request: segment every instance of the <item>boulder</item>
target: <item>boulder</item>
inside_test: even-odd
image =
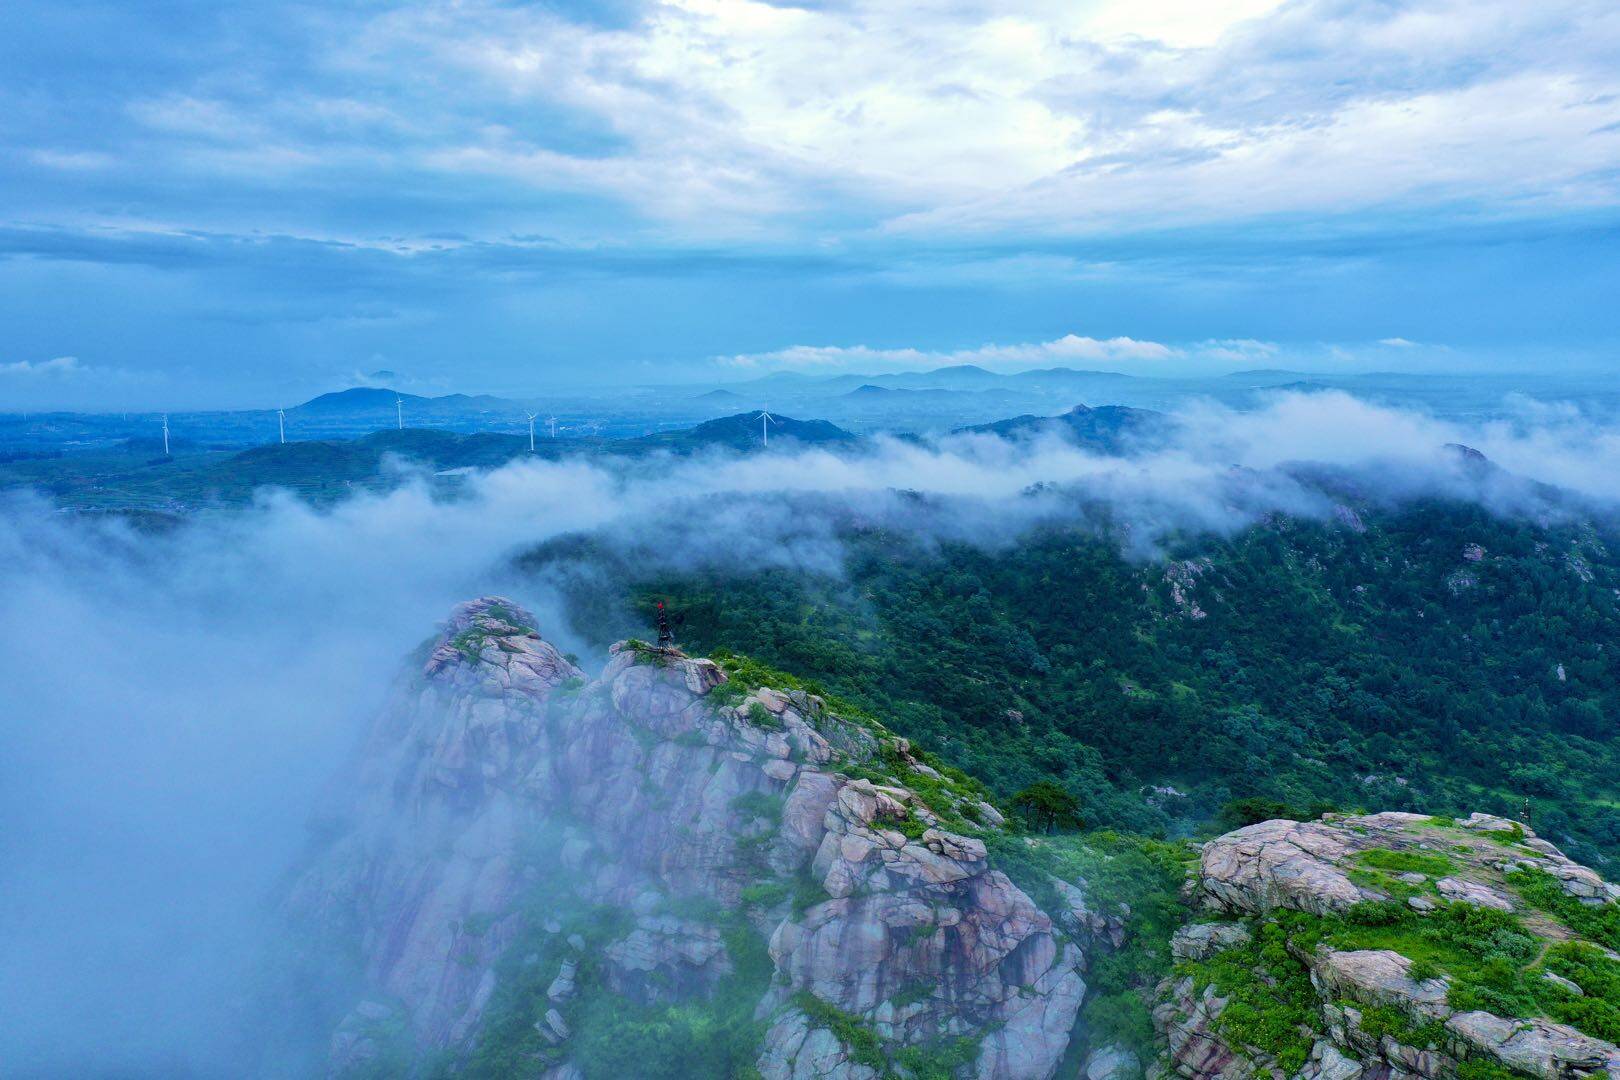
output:
[[[735,968],[722,931],[703,911],[746,915],[766,937],[773,970],[758,1007],[771,1021],[758,1066],[763,1076],[875,1078],[876,1072],[789,1001],[806,992],[842,1010],[895,1047],[968,1036],[979,1041],[975,1069],[984,1080],[1047,1080],[1064,1057],[1084,993],[1084,956],[1009,878],[990,867],[984,842],[948,831],[914,791],[839,774],[845,755],[875,756],[880,736],[827,714],[821,700],[802,692],[751,691],[772,722],[754,724],[758,710],[720,705],[710,695],[727,678],[718,665],[677,652],[617,645],[599,679],[590,680],[541,637],[533,617],[509,600],[487,596],[456,608],[417,677],[402,684],[373,726],[353,772],[338,781],[332,820],[344,822],[296,879],[286,903],[290,914],[327,932],[335,948],[360,954],[367,994],[401,1003],[396,1021],[422,1054],[469,1051],[500,981],[498,960],[527,929],[562,949],[566,910],[617,909],[629,919],[610,941],[567,934],[568,954],[535,1004],[534,1032],[565,1056],[585,948],[610,991],[642,1004],[704,1000]],[[746,888],[767,881],[825,892],[807,902],[743,902]],[[377,1041],[352,1024],[334,1044],[333,1062],[373,1060]],[[549,889],[543,915],[530,914],[523,897],[541,882]],[[566,1061],[541,1075],[570,1076]]]
[[[1339,864],[1346,863],[1353,848],[1339,829],[1320,823],[1303,823],[1278,819],[1255,824],[1228,834],[1206,844],[1200,856],[1199,885],[1205,905],[1215,910],[1260,915],[1280,906],[1321,914],[1337,913],[1376,895],[1355,885]]]
[[[1143,1073],[1141,1061],[1133,1051],[1123,1045],[1110,1044],[1092,1050],[1087,1056],[1081,1070],[1086,1080],[1141,1080]]]
[[[1189,961],[1201,961],[1222,951],[1248,943],[1252,937],[1250,929],[1242,923],[1194,923],[1180,928],[1172,937],[1170,948],[1173,957],[1178,960]]]
[[[1479,1011],[1456,1014],[1447,1021],[1446,1027],[1478,1052],[1483,1052],[1509,1068],[1546,1080],[1568,1080],[1572,1077],[1607,1074],[1609,1078],[1620,1077],[1620,1051],[1612,1044],[1585,1035],[1565,1025],[1539,1019],[1507,1019]]]

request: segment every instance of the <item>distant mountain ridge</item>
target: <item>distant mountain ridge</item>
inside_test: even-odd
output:
[[[796,444],[849,444],[860,441],[859,436],[824,420],[803,420],[771,413],[771,421],[764,421],[759,412],[745,412],[710,420],[690,428],[646,436],[640,439],[627,441],[626,445],[635,448],[687,450],[709,447],[725,447],[738,450],[756,449],[771,441]]]
[[[293,407],[292,412],[331,414],[395,410],[397,402],[413,408],[426,408],[438,411],[463,411],[520,410],[520,404],[512,400],[491,395],[472,395],[456,393],[435,397],[426,397],[379,387],[357,387],[323,394]]]
[[[1154,411],[1121,406],[1102,406],[1094,408],[1081,404],[1057,416],[1024,415],[990,423],[957,429],[954,434],[992,434],[1003,438],[1024,439],[1045,435],[1055,435],[1108,454],[1120,454],[1140,447],[1168,433],[1172,422],[1166,415]]]
[[[898,390],[955,390],[1022,389],[1041,385],[1062,386],[1108,382],[1133,381],[1138,377],[1123,373],[1058,367],[1007,373],[995,372],[976,365],[964,364],[919,371],[867,374],[849,373],[818,375],[800,372],[776,372],[740,385],[758,389],[780,386],[799,392],[818,390],[830,393],[845,393],[867,387]]]

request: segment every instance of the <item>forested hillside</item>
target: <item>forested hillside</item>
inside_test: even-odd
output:
[[[948,545],[925,549],[887,532],[851,530],[844,578],[773,571],[663,575],[611,596],[581,583],[573,596],[581,628],[603,640],[641,624],[657,596],[686,616],[681,638],[697,651],[743,653],[814,679],[828,690],[891,719],[893,727],[989,782],[1004,799],[1041,780],[1055,781],[1079,800],[1085,823],[1176,835],[1280,813],[1362,808],[1521,814],[1527,803],[1536,828],[1592,862],[1620,857],[1619,675],[1612,657],[1620,635],[1620,581],[1613,535],[1589,524],[1540,524],[1497,517],[1472,504],[1428,502],[1393,511],[1345,510],[1331,522],[1276,519],[1232,537],[1183,540],[1159,560],[1127,560],[1116,539],[1074,529],[1048,529],[1005,551]],[[569,544],[533,554],[534,568],[581,554]],[[619,579],[614,575],[574,575],[575,582]]]

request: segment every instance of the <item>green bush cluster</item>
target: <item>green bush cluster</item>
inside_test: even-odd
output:
[[[806,1014],[813,1026],[831,1031],[848,1049],[851,1060],[875,1070],[881,1075],[889,1073],[889,1062],[881,1041],[874,1031],[858,1018],[806,991],[801,991],[793,996],[793,1003]]]
[[[1224,1037],[1234,1044],[1273,1058],[1286,1074],[1296,1073],[1305,1063],[1321,1028],[1320,1001],[1310,980],[1308,968],[1288,949],[1288,930],[1276,922],[1259,923],[1250,941],[1200,962],[1183,965],[1184,972],[1192,976],[1196,992],[1210,985],[1228,1001],[1214,1024]]]

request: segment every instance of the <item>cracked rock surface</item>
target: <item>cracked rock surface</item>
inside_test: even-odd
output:
[[[377,1050],[361,1036],[352,1010],[385,1000],[419,1056],[472,1049],[505,977],[502,957],[527,931],[566,936],[561,921],[526,908],[522,898],[538,885],[565,891],[573,901],[624,914],[613,939],[601,946],[572,935],[562,966],[545,971],[531,1027],[548,1049],[535,1075],[577,1076],[567,1052],[587,961],[611,991],[634,1003],[702,1002],[736,970],[725,936],[702,910],[744,916],[766,941],[772,974],[757,1007],[767,1031],[756,1066],[766,1079],[875,1077],[833,1033],[794,1004],[805,993],[869,1028],[888,1048],[967,1038],[977,1045],[970,1071],[985,1080],[1042,1080],[1053,1075],[1069,1044],[1082,997],[1084,957],[1020,889],[989,863],[983,841],[950,832],[913,791],[839,773],[838,762],[875,751],[878,735],[830,715],[813,695],[759,688],[722,705],[712,697],[728,676],[711,661],[626,644],[615,646],[603,673],[593,681],[542,637],[532,616],[507,599],[488,596],[460,606],[374,725],[351,773],[339,783],[325,842],[290,889],[287,910],[359,955],[361,990],[335,1029],[332,1072],[367,1067]],[[777,881],[782,899],[744,905],[744,890]],[[556,841],[536,857],[533,841],[542,834]]]

